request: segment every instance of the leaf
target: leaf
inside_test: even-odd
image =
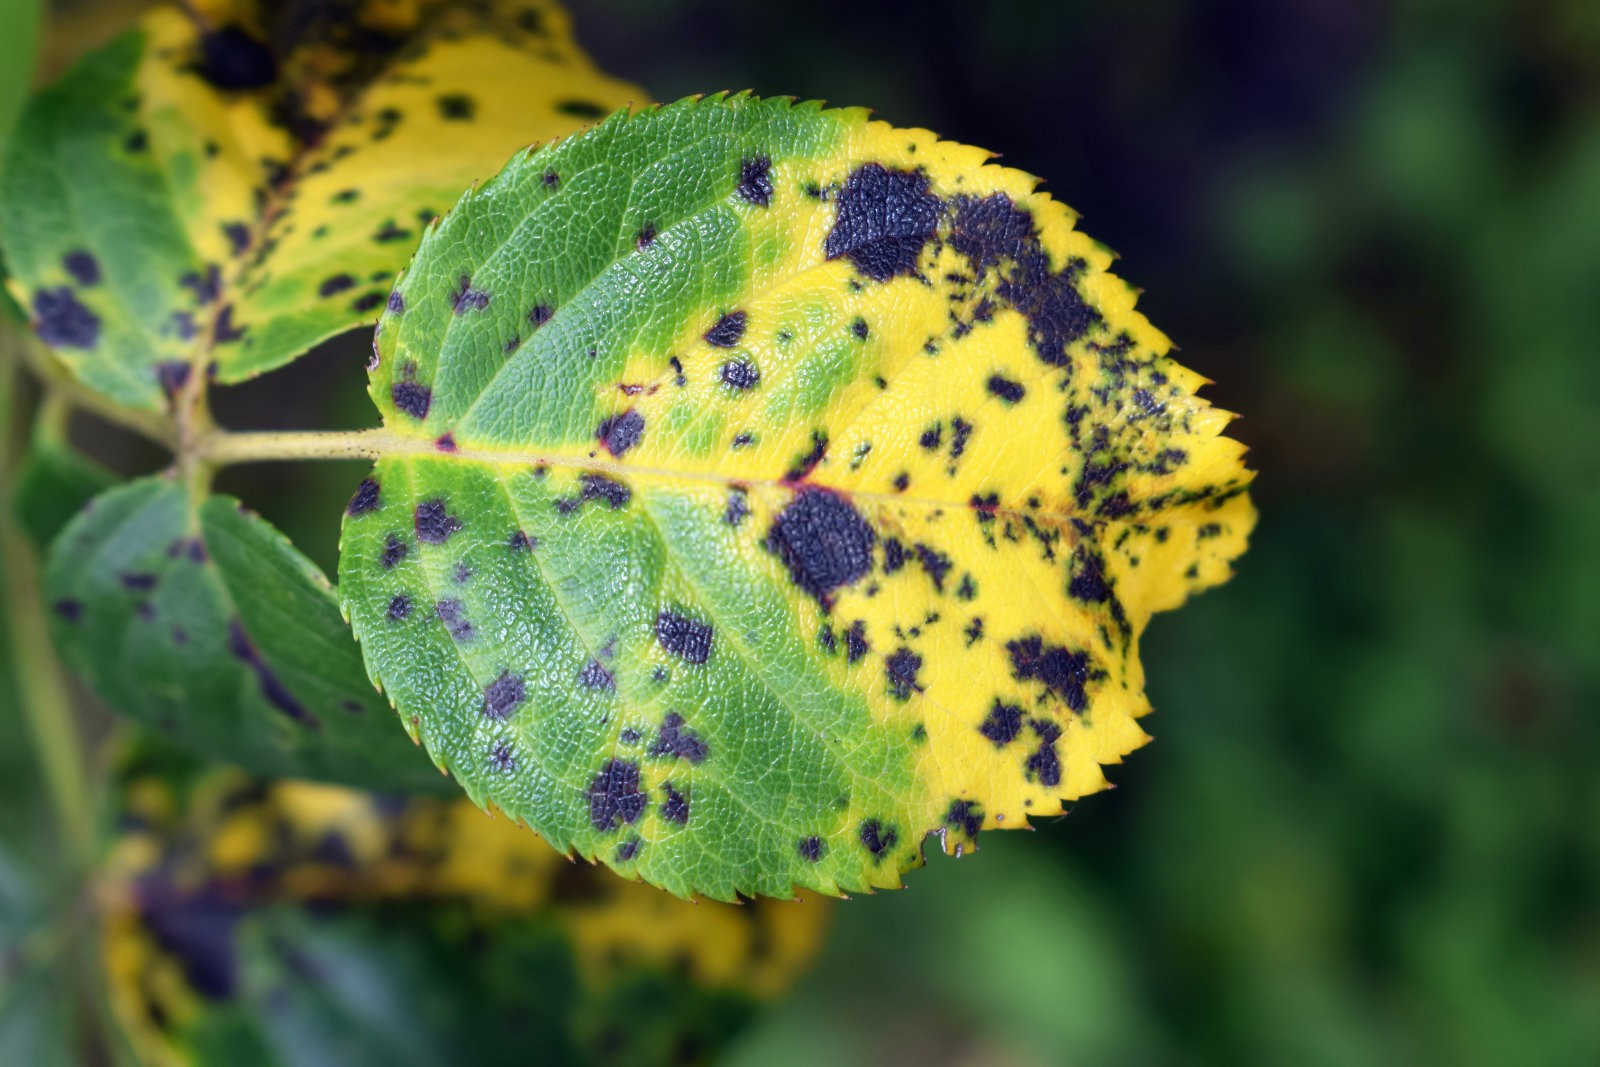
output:
[[[27,95],[33,69],[40,10],[39,0],[0,0],[0,25],[6,26],[6,33],[0,40],[0,149],[4,148],[14,121]]]
[[[830,892],[897,886],[931,831],[960,852],[981,827],[1020,827],[1106,785],[1101,769],[1147,740],[1135,721],[1148,710],[1136,642],[1150,615],[1227,578],[1253,521],[1239,445],[1218,435],[1230,417],[1194,396],[1203,379],[1168,359],[1169,342],[1133,309],[1135,292],[1106,271],[1111,258],[1024,174],[986,165],[987,153],[814,105],[719,96],[625,117],[513,161],[426,236],[380,323],[370,389],[387,427],[369,499],[345,517],[340,590],[370,671],[429,750],[479,803],[493,803],[552,841],[678,893],[787,895],[795,885]]]
[[[374,318],[393,274],[405,261],[424,223],[529,139],[551,137],[643,95],[598,73],[573,44],[565,16],[553,5],[526,0],[465,4],[366,1],[353,13],[308,3],[212,3],[194,20],[173,7],[153,11],[131,32],[89,56],[26,108],[0,180],[0,216],[14,296],[31,311],[38,333],[84,382],[124,403],[153,409],[196,368],[233,383],[282,365],[324,338]]]
[[[18,524],[38,549],[43,551],[54,537],[89,500],[118,481],[115,473],[73,448],[69,442],[37,432],[38,427],[17,471],[10,504]]]
[[[439,789],[443,780],[398,729],[370,687],[327,580],[279,532],[228,497],[212,496],[197,502],[170,477],[145,477],[96,497],[55,540],[44,580],[57,644],[65,660],[112,706],[200,751],[261,771],[396,788]]]
[[[473,1063],[553,1062],[669,1062],[673,1051],[693,1044],[707,1054],[728,1039],[761,1000],[788,985],[815,957],[828,912],[822,900],[747,906],[690,905],[641,886],[621,883],[597,868],[573,866],[537,838],[458,799],[394,798],[296,782],[263,783],[232,772],[183,779],[140,770],[128,779],[125,824],[133,827],[115,847],[105,881],[104,949],[113,1009],[143,1061],[155,1063],[440,1063],[471,1049]]]

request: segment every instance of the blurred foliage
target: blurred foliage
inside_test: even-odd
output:
[[[645,84],[659,97],[726,87],[875,105],[886,119],[1005,150],[1006,162],[1042,175],[1124,259],[1118,272],[1148,289],[1141,307],[1183,346],[1182,360],[1218,381],[1211,398],[1245,417],[1233,431],[1252,445],[1262,522],[1236,581],[1153,625],[1146,642],[1156,741],[1121,768],[1118,788],[1031,835],[993,835],[976,857],[935,863],[909,891],[841,904],[828,952],[800,989],[734,1049],[732,1063],[1596,1063],[1600,1045],[1600,495],[1600,397],[1591,371],[1600,303],[1600,7],[1587,0],[1279,0],[873,5],[827,0],[796,6],[616,0],[573,4],[580,39],[601,65]],[[336,556],[336,512],[361,470],[331,465],[238,468],[222,482],[284,528],[326,569]],[[233,426],[275,426],[273,397],[314,397],[326,410],[305,428],[367,419],[359,342],[332,346],[218,410]],[[98,436],[91,450],[125,470],[151,463]]]

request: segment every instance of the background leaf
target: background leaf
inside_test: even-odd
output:
[[[480,812],[464,799],[394,798],[295,782],[262,783],[236,774],[175,774],[144,752],[127,779],[127,831],[114,852],[107,880],[104,946],[116,1014],[147,1063],[436,1064],[470,1051],[474,1062],[678,1062],[702,1059],[740,1028],[760,1001],[786,987],[814,958],[828,910],[824,901],[696,906],[570,863],[532,835]]]
[[[15,474],[10,503],[19,525],[38,549],[42,550],[93,496],[115,484],[119,479],[113,471],[82,453],[54,433],[40,432],[38,426]]]
[[[371,1],[350,12],[313,4],[218,3],[189,16],[172,7],[151,11],[132,32],[91,55],[29,104],[0,178],[0,212],[15,297],[31,311],[38,333],[87,383],[125,403],[153,408],[196,367],[224,382],[240,381],[284,363],[325,337],[374,318],[388,284],[427,221],[521,144],[556,135],[643,95],[596,72],[572,42],[561,10],[540,2],[395,4]]]
[[[213,496],[198,502],[169,477],[157,475],[119,486],[94,499],[53,543],[45,585],[61,654],[112,706],[198,750],[260,771],[396,788],[442,789],[445,781],[399,730],[363,675],[358,655],[325,577],[280,534],[229,497]]]
[[[987,153],[817,106],[739,97],[674,103],[518,157],[431,232],[396,287],[380,327],[371,390],[388,430],[385,457],[346,513],[340,588],[369,666],[414,732],[479,802],[492,802],[552,840],[679,893],[787,895],[795,884],[831,892],[896,886],[933,830],[958,852],[984,827],[1020,826],[1106,784],[1100,769],[1145,741],[1134,720],[1147,711],[1136,641],[1150,615],[1226,578],[1253,522],[1239,445],[1217,435],[1230,417],[1194,397],[1200,378],[1166,358],[1170,343],[1133,309],[1134,292],[1106,271],[1111,258],[1024,174],[985,165]]]

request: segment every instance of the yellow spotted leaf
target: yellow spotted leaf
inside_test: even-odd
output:
[[[211,1],[153,10],[130,32],[90,55],[29,104],[11,141],[0,181],[0,218],[13,295],[30,314],[38,334],[85,383],[124,403],[155,409],[196,370],[233,383],[282,365],[326,337],[373,319],[425,224],[523,144],[563,134],[643,95],[597,71],[573,43],[565,14],[544,0],[466,2],[370,0],[351,5]]]
[[[1103,769],[1146,741],[1137,720],[1149,710],[1137,642],[1151,615],[1227,578],[1254,521],[1240,445],[1220,434],[1230,418],[1195,395],[1204,379],[1170,359],[1170,342],[1135,310],[1135,291],[1109,272],[1112,257],[1026,174],[990,164],[987,152],[817,105],[739,96],[689,100],[627,116],[516,158],[432,228],[386,302],[369,386],[384,420],[381,459],[346,511],[340,591],[369,668],[412,732],[477,801],[502,809],[552,841],[679,894],[788,896],[796,885],[830,893],[898,886],[931,832],[959,852],[984,828],[1019,828],[1107,785]]]

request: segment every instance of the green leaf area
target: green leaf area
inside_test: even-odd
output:
[[[404,735],[365,677],[359,656],[326,578],[275,529],[231,499],[215,495],[198,501],[173,479],[157,476],[131,482],[98,496],[63,530],[51,549],[45,583],[58,649],[108,703],[186,745],[259,771],[395,788],[439,790],[448,784]]]

